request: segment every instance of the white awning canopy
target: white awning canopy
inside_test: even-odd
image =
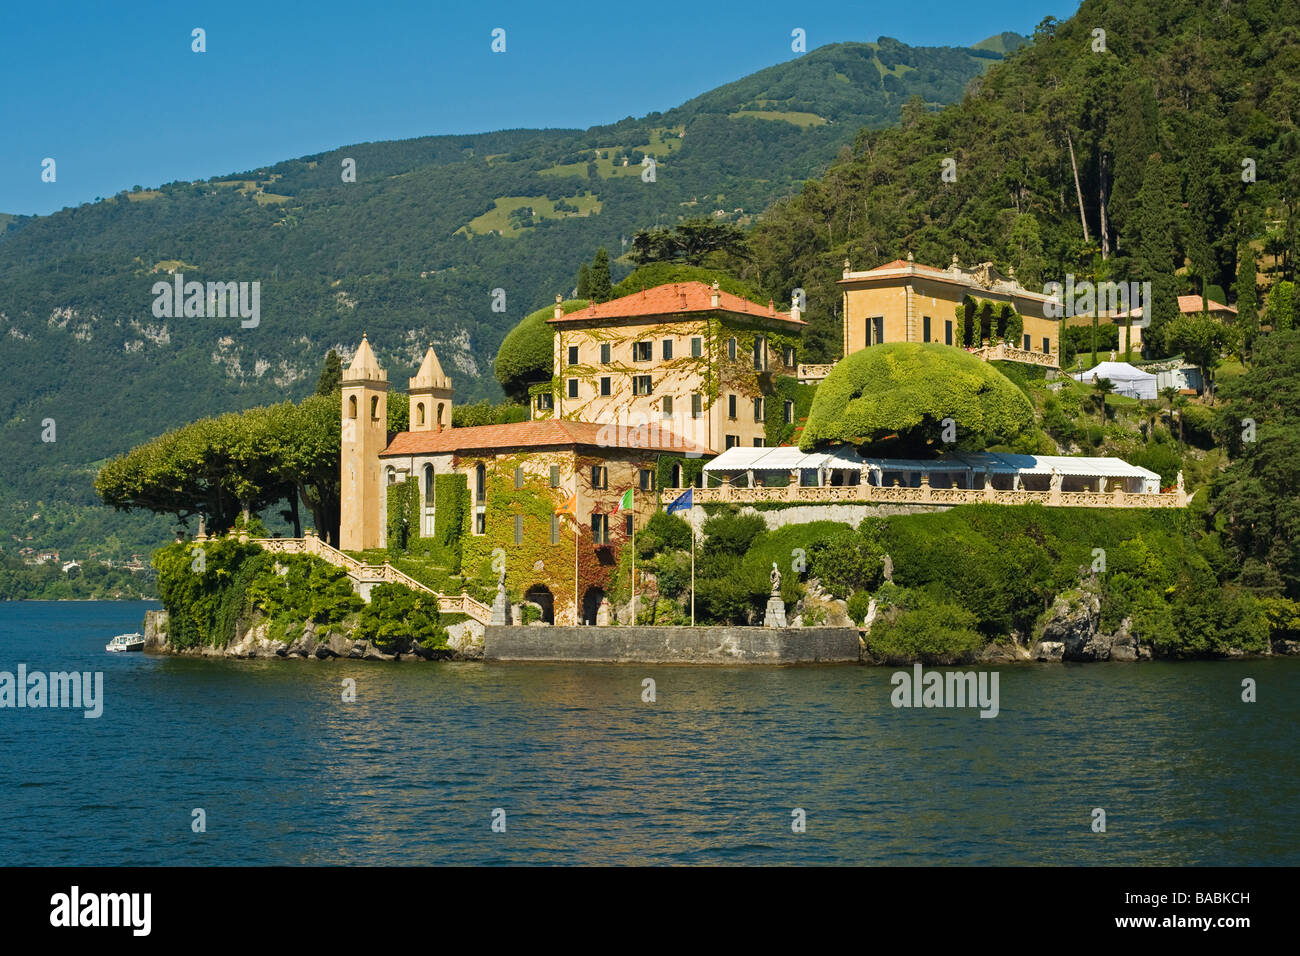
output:
[[[755,448],[737,446],[727,450],[704,466],[707,473],[788,472],[807,469],[860,471],[865,468],[872,472],[949,473],[1035,475],[1079,476],[1101,478],[1129,478],[1158,483],[1159,474],[1117,458],[1103,457],[1025,455],[1005,453],[959,453],[928,460],[912,459],[861,458],[850,445],[805,454],[794,446]]]

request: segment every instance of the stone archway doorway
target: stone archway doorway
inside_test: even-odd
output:
[[[602,587],[592,586],[585,591],[583,601],[582,622],[587,625],[596,625],[599,608],[606,595]]]
[[[542,611],[542,621],[547,624],[555,624],[553,595],[549,588],[540,584],[534,584],[526,590],[523,596],[524,601],[538,605]]]

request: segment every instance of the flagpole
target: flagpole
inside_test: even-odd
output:
[[[636,595],[635,568],[635,494],[634,488],[629,490],[632,497],[632,506],[630,510],[632,525],[631,544],[632,548],[631,565],[631,623],[634,627],[637,622],[637,618],[635,601]]]
[[[691,518],[690,524],[691,530],[691,626],[695,627],[695,522],[693,502],[692,499]]]
[[[570,515],[573,520],[575,531],[574,574],[574,584],[575,588],[574,605],[574,626],[578,626],[579,594],[578,571],[579,537],[579,524],[576,517],[576,503],[574,513]]]

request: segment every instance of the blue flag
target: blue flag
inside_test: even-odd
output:
[[[693,488],[688,488],[684,493],[679,496],[667,507],[666,511],[669,515],[679,511],[689,511],[693,506]]]

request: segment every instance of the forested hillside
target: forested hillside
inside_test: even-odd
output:
[[[711,92],[669,112],[584,130],[522,130],[361,144],[201,182],[141,187],[48,216],[0,221],[0,338],[7,373],[0,382],[0,453],[7,464],[0,490],[0,547],[100,545],[118,536],[109,551],[128,552],[155,543],[167,528],[158,520],[113,515],[95,504],[91,484],[96,464],[156,434],[202,416],[307,395],[328,348],[349,352],[366,330],[393,382],[402,385],[431,340],[464,403],[500,395],[490,364],[502,337],[523,316],[572,289],[576,267],[604,245],[617,257],[637,230],[701,215],[746,226],[772,201],[822,169],[861,129],[896,122],[903,103],[916,97],[935,108],[959,98],[967,83],[1001,57],[996,49],[911,48],[883,37],[877,44],[847,43],[823,47]],[[260,282],[260,318],[255,327],[242,327],[239,317],[157,317],[152,287],[177,272],[194,282]],[[657,163],[652,182],[641,164],[647,155]],[[615,261],[615,279],[630,267]]]
[[[1295,280],[1300,180],[1300,5],[1266,0],[1086,0],[1070,21],[1043,20],[1031,44],[974,83],[961,102],[936,113],[915,102],[905,107],[901,127],[864,131],[826,173],[768,212],[750,238],[755,257],[746,275],[774,297],[803,286],[810,296],[811,336],[827,358],[838,348],[839,277],[846,257],[858,270],[913,253],[917,261],[945,267],[956,254],[964,265],[991,260],[1031,287],[1072,274],[1078,279],[1151,281],[1155,301],[1150,342],[1161,349],[1160,327],[1176,314],[1175,294],[1206,293],[1220,302],[1241,302],[1246,338],[1264,298],[1278,280]],[[1284,326],[1294,319],[1293,297],[1286,287],[1263,322]],[[946,159],[955,160],[953,182],[941,178]]]

